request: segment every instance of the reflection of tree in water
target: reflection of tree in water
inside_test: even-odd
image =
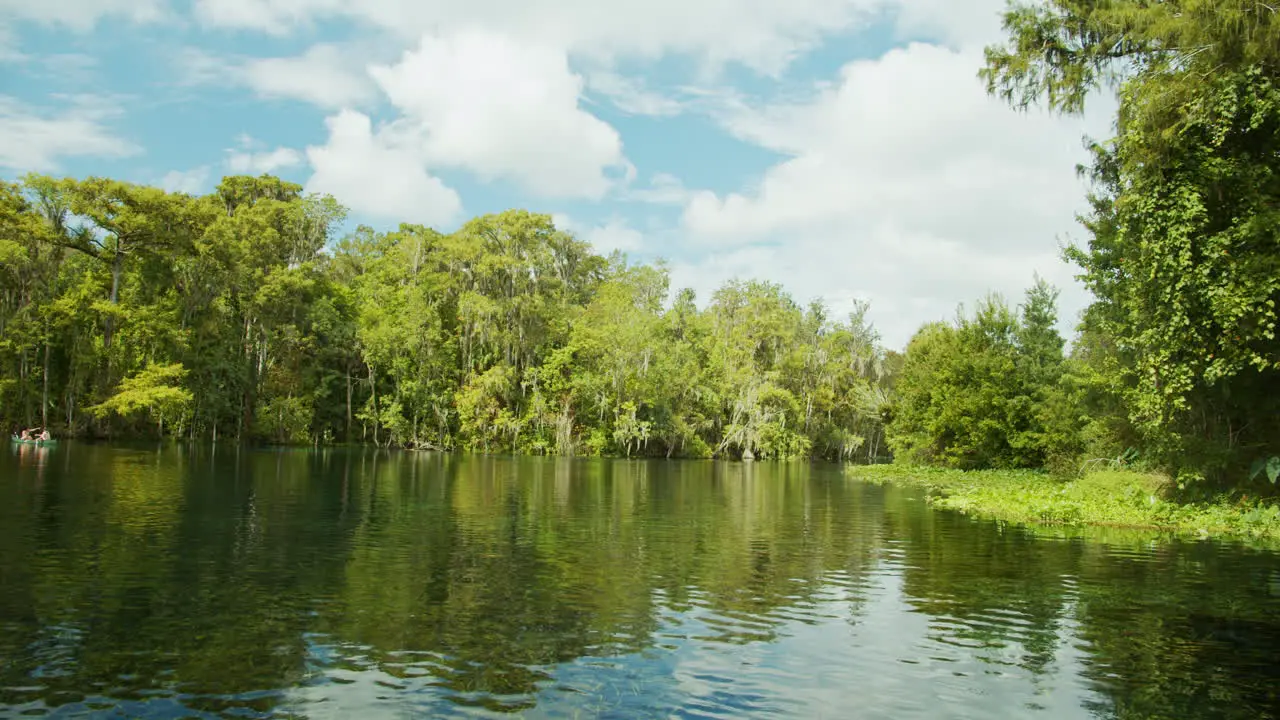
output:
[[[78,638],[72,662],[62,662],[59,674],[47,675],[41,656],[16,643],[0,653],[0,686],[35,688],[24,693],[6,693],[0,702],[18,704],[40,699],[53,705],[102,695],[139,702],[156,689],[197,695],[187,699],[188,706],[219,711],[227,702],[198,696],[235,694],[277,687],[299,679],[306,614],[298,604],[311,593],[331,593],[342,569],[341,529],[321,520],[336,494],[314,491],[310,461],[294,459],[280,467],[266,453],[239,460],[234,456],[121,450],[89,447],[79,450],[76,462],[50,480],[44,522],[32,527],[33,514],[0,526],[0,549],[31,543],[41,551],[24,557],[41,559],[28,583],[5,584],[4,603],[21,602],[21,607],[5,607],[4,617],[19,618],[28,638],[48,634],[41,626],[70,628]],[[246,543],[257,521],[259,537]]]
[[[1103,717],[1266,717],[1276,702],[1275,557],[1186,544],[1122,553],[1122,546],[1032,539],[1027,533],[924,510],[913,491],[842,482],[835,473],[805,465],[503,458],[332,451],[136,451],[86,447],[48,465],[43,486],[24,474],[0,488],[0,704],[65,703],[100,695],[143,704],[154,691],[173,694],[175,710],[279,712],[293,702],[284,690],[375,677],[380,693],[415,690],[500,711],[526,708],[561,681],[566,662],[627,661],[669,643],[728,645],[780,640],[838,605],[857,616],[885,576],[901,577],[901,600],[927,620],[926,641],[955,655],[1019,668],[1045,684],[1073,669],[1056,665],[1064,644],[1082,640],[1084,677],[1103,701],[1091,710]],[[609,678],[578,675],[582,688]],[[659,677],[646,665],[628,677]]]
[[[995,663],[1012,663],[1038,676],[1051,671],[1062,630],[1062,621],[1074,589],[1063,580],[1073,574],[1080,551],[1071,545],[1038,541],[1020,532],[975,531],[974,522],[956,513],[916,513],[901,511],[890,513],[894,536],[909,539],[903,573],[905,593],[914,608],[932,617],[933,638],[940,643],[975,649],[977,657]],[[1003,651],[1014,648],[1015,658]],[[900,501],[902,494],[889,494]]]
[[[402,479],[415,472],[401,464],[384,465],[369,500],[384,495],[399,515],[383,524],[361,527],[348,571],[344,603],[333,608],[331,633],[342,640],[386,651],[391,674],[399,672],[398,650],[428,651],[447,659],[447,669],[435,671],[448,689],[527,698],[547,676],[542,668],[585,656],[604,657],[634,652],[653,645],[665,608],[702,610],[706,619],[718,622],[716,640],[733,643],[772,639],[772,629],[784,621],[769,613],[810,599],[826,569],[851,566],[848,553],[860,545],[839,534],[851,525],[829,516],[850,511],[827,498],[800,497],[815,494],[806,467],[774,466],[765,477],[743,476],[740,466],[690,463],[520,460],[518,477],[511,460],[475,459],[431,459],[430,479],[406,489]]]
[[[1101,718],[1274,718],[1280,705],[1276,681],[1280,679],[1280,620],[1266,580],[1278,565],[1274,554],[1227,551],[1209,544],[1173,544],[1127,550],[1083,541],[1043,541],[1017,529],[983,532],[974,532],[974,522],[955,514],[889,513],[888,517],[905,524],[893,533],[910,537],[903,587],[914,607],[934,618],[935,640],[980,648],[977,657],[996,663],[1006,662],[1001,651],[1011,646],[1020,649],[1018,665],[1038,675],[1062,670],[1053,666],[1057,649],[1074,634],[1085,646],[1083,674],[1101,699],[1088,708]]]
[[[1275,554],[1240,551],[1226,552],[1208,543],[1176,543],[1134,554],[1098,551],[1087,554],[1081,564],[1080,636],[1090,647],[1084,675],[1111,699],[1109,706],[1097,708],[1099,716],[1119,718],[1280,718],[1280,619],[1268,578],[1280,568]]]

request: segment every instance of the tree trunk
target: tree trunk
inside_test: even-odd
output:
[[[20,382],[20,396],[22,399],[24,422],[24,427],[31,427],[32,413],[30,407],[30,399],[27,389],[26,381],[28,373],[28,365],[26,351],[25,348],[20,356],[19,378]]]
[[[352,372],[349,368],[346,377],[346,425],[345,440],[351,442],[352,422],[352,404],[353,382]]]
[[[379,443],[379,436],[380,414],[378,409],[376,387],[376,382],[374,376],[374,368],[370,364],[368,372],[368,379],[370,384],[374,415],[373,420],[373,440],[376,447]]]
[[[48,424],[47,412],[49,404],[48,400],[49,384],[49,375],[50,351],[46,327],[46,337],[44,347],[44,359],[42,385],[41,420],[41,427],[47,430]]]
[[[245,383],[242,389],[240,401],[241,405],[237,425],[237,438],[243,440],[245,435],[252,428],[253,412],[253,405],[255,401],[255,393],[256,379],[254,372],[253,350],[251,339],[252,321],[250,316],[247,312],[244,317],[244,331],[242,342],[244,349],[244,359]]]
[[[110,301],[113,306],[118,304],[120,281],[122,273],[123,258],[123,254],[117,249],[112,261],[112,283],[110,295]],[[104,347],[108,349],[111,347],[114,325],[114,317],[109,315],[105,322],[104,343]]]

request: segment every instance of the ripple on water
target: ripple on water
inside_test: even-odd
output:
[[[1202,543],[1102,543],[1073,538],[1053,539],[931,510],[908,491],[851,484],[821,466],[646,463],[301,452],[202,457],[198,463],[101,447],[84,456],[69,447],[66,461],[0,486],[0,712],[169,718],[186,717],[797,717],[1275,717],[1275,668],[1280,666],[1280,569],[1275,556]]]

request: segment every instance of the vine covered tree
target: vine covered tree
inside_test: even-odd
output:
[[[1042,4],[1012,4],[1004,19],[1008,42],[988,49],[982,74],[990,90],[1020,107],[1042,102],[1055,111],[1078,113],[1096,92],[1113,87],[1120,98],[1114,139],[1092,145],[1093,210],[1083,219],[1090,235],[1086,246],[1069,248],[1066,255],[1083,269],[1082,278],[1097,299],[1084,316],[1084,332],[1107,341],[1094,345],[1095,360],[1113,377],[1110,385],[1148,453],[1165,465],[1215,477],[1239,477],[1251,462],[1280,453],[1280,341],[1276,337],[1280,281],[1280,15],[1276,6],[1249,0],[1171,0],[1167,2],[1054,0]]]

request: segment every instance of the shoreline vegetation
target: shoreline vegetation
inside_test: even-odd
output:
[[[845,475],[851,479],[874,484],[890,483],[923,488],[929,505],[983,519],[1031,527],[1096,528],[1115,530],[1153,531],[1190,539],[1240,540],[1273,548],[1280,547],[1280,505],[1244,495],[1223,495],[1198,501],[1176,499],[1177,486],[1164,474],[1122,469],[1091,470],[1077,476],[1064,477],[1032,470],[981,470],[967,471],[895,464],[891,465],[848,466]]]
[[[449,234],[411,223],[385,232],[362,226],[339,238],[347,212],[336,200],[274,177],[228,176],[208,195],[196,196],[109,179],[26,176],[18,183],[0,182],[0,422],[98,438],[167,437],[311,445],[351,442],[509,453],[601,456],[881,461],[890,456],[905,467],[857,472],[929,486],[938,505],[1018,522],[1126,525],[1274,538],[1280,485],[1280,93],[1280,13],[1250,0],[1086,3],[1048,0],[1010,6],[1004,17],[1005,42],[987,48],[980,74],[989,92],[1013,105],[1076,115],[1100,90],[1115,90],[1119,106],[1112,138],[1088,141],[1089,211],[1080,217],[1086,239],[1063,249],[1091,296],[1069,348],[1058,329],[1058,289],[1036,276],[1017,305],[994,293],[919,329],[902,353],[883,346],[862,301],[838,318],[819,300],[802,305],[775,282],[733,279],[700,302],[691,289],[672,291],[667,265],[601,255],[543,215],[518,209],[474,219]],[[1081,470],[1087,458],[1113,458],[1107,466],[1150,469],[1166,476]]]

